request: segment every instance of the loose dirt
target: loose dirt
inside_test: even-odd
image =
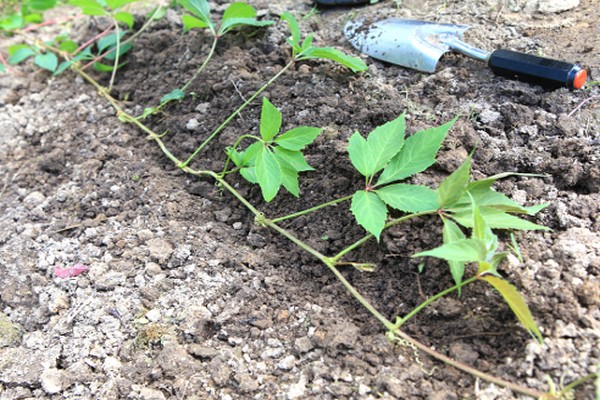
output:
[[[212,183],[180,173],[143,133],[117,120],[111,107],[85,81],[68,72],[55,79],[29,68],[27,77],[0,76],[0,271],[0,397],[8,399],[42,398],[91,399],[261,399],[340,398],[507,399],[524,397],[479,380],[403,346],[387,343],[384,329],[344,289],[323,265],[278,235],[254,224],[253,216],[229,194]],[[229,182],[269,216],[282,215],[352,193],[362,183],[347,158],[346,141],[356,129],[364,134],[406,111],[409,133],[461,116],[444,143],[436,165],[413,181],[433,185],[455,169],[472,150],[475,178],[512,170],[547,175],[504,179],[495,188],[528,205],[550,203],[534,220],[553,230],[517,234],[525,262],[514,259],[501,265],[501,273],[522,291],[546,340],[539,346],[519,325],[509,308],[491,288],[477,284],[433,304],[404,327],[409,334],[441,352],[493,375],[544,391],[550,379],[558,387],[595,371],[600,359],[600,113],[597,84],[578,91],[545,91],[540,87],[496,77],[480,63],[452,53],[442,58],[435,74],[427,75],[364,57],[370,70],[358,76],[328,61],[300,62],[264,93],[283,113],[283,130],[304,124],[326,128],[307,152],[307,160],[317,171],[301,174],[301,201],[286,193],[265,205],[257,188],[234,176]],[[581,63],[589,69],[592,81],[600,75],[598,8],[589,0],[556,13],[546,1],[385,1],[359,8],[325,8],[314,14],[310,1],[250,1],[266,19],[288,10],[302,18],[303,32],[314,31],[316,45],[332,46],[358,56],[340,33],[345,20],[361,15],[376,18],[397,16],[473,25],[465,39],[486,50],[503,47]],[[168,106],[163,113],[147,122],[156,132],[167,132],[165,143],[179,157],[187,156],[217,125],[290,60],[286,24],[226,35],[206,73],[190,87],[194,97]],[[388,318],[403,315],[426,298],[452,285],[451,273],[443,263],[428,259],[421,274],[412,253],[439,245],[441,227],[436,219],[424,219],[391,228],[381,239],[352,253],[352,259],[378,263],[375,273],[344,270],[345,277]],[[127,65],[118,76],[114,93],[136,115],[188,79],[209,51],[211,38],[199,30],[182,35],[178,14],[171,11],[137,40]],[[318,250],[331,255],[363,236],[345,203],[283,224]],[[220,168],[224,149],[242,133],[257,133],[260,101],[245,109],[195,163],[193,167]],[[55,278],[53,269],[82,263],[91,270],[71,279]],[[77,28],[78,39],[85,40],[102,30],[102,21],[94,20]],[[592,383],[576,389],[575,399],[592,399]],[[218,1],[214,8],[220,13],[228,2]],[[96,75],[106,85],[109,78]]]

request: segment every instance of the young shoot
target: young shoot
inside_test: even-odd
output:
[[[231,160],[236,166],[242,176],[250,182],[259,185],[264,199],[269,202],[276,196],[281,186],[296,197],[300,196],[298,177],[300,172],[314,170],[306,161],[302,152],[305,147],[313,142],[323,129],[306,126],[297,127],[283,133],[279,133],[282,123],[282,113],[264,96],[259,129],[260,136],[244,135],[231,147],[227,149],[228,161]],[[243,139],[250,139],[255,141],[241,152],[236,149]]]

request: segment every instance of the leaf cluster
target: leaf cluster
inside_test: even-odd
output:
[[[263,98],[263,103],[259,127],[260,137],[245,134],[246,138],[254,139],[256,141],[241,152],[237,150],[237,144],[227,149],[228,156],[236,166],[243,177],[250,182],[259,185],[264,199],[269,202],[276,196],[281,186],[296,197],[300,195],[298,177],[300,172],[314,170],[306,161],[302,152],[304,148],[315,140],[323,129],[314,127],[304,126],[297,127],[280,134],[280,130],[282,123],[282,114],[267,98]]]
[[[39,23],[43,21],[43,12],[50,9],[54,8],[59,0],[23,0],[19,9],[5,16],[0,16],[0,31],[7,31],[7,32],[22,28],[30,23]]]
[[[432,165],[443,140],[456,119],[441,126],[421,131],[405,139],[405,114],[396,119],[374,129],[365,140],[357,130],[349,140],[348,149],[350,160],[359,173],[365,177],[365,188],[353,194],[351,210],[358,223],[378,239],[385,226],[388,215],[388,207],[408,213],[413,213],[438,210],[439,206],[435,191],[425,186],[400,183],[398,182],[425,170]],[[378,180],[374,178],[379,174]]]
[[[312,59],[328,59],[338,63],[348,68],[354,72],[359,72],[367,70],[367,65],[361,59],[347,55],[339,50],[329,47],[316,47],[312,45],[315,35],[311,33],[302,40],[299,24],[293,15],[289,12],[285,12],[281,15],[281,19],[285,20],[289,25],[292,36],[287,39],[287,43],[292,47],[292,55],[294,59],[298,61]]]
[[[233,29],[244,26],[249,26],[262,27],[271,25],[275,22],[268,20],[260,21],[256,18],[257,13],[254,7],[242,2],[235,2],[229,5],[225,11],[217,29],[217,25],[211,18],[211,9],[208,0],[178,0],[178,3],[193,15],[183,15],[182,20],[184,27],[184,31],[200,28],[207,28],[213,36],[221,36]]]

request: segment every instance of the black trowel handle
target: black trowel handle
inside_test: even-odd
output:
[[[508,50],[500,49],[492,52],[488,59],[488,64],[494,73],[503,76],[517,79],[540,85],[546,88],[553,89],[560,87],[566,87],[570,89],[578,89],[583,86],[587,78],[587,72],[579,65],[532,55]]]

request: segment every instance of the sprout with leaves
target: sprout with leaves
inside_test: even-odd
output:
[[[242,176],[250,182],[259,185],[263,196],[266,201],[271,201],[277,194],[281,186],[296,197],[300,195],[298,179],[299,172],[314,170],[306,161],[302,152],[304,148],[315,140],[323,129],[305,126],[294,128],[286,132],[279,134],[282,123],[282,114],[267,98],[263,98],[263,104],[259,128],[260,137],[249,135],[242,135],[233,147],[227,149],[228,158],[234,163]],[[240,153],[237,148],[243,139],[251,139],[256,141]]]

